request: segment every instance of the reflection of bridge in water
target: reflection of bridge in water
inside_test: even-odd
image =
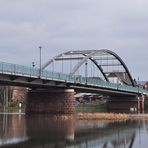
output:
[[[3,129],[0,135],[0,146],[4,148],[6,147],[10,148],[19,147],[29,147],[33,148],[38,147],[61,147],[59,148],[66,147],[95,147],[97,146],[101,148],[110,147],[127,147],[131,148],[134,142],[136,135],[139,131],[139,126],[138,122],[132,121],[121,122],[99,121],[76,121],[73,119],[65,120],[61,120],[53,118],[49,118],[49,116],[32,116],[16,115],[0,115],[1,119],[3,118],[3,122],[0,122],[1,129]],[[7,124],[4,122],[7,121]]]

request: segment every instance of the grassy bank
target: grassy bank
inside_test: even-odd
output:
[[[79,112],[88,112],[86,113],[90,112],[92,113],[93,112],[107,112],[107,104],[105,103],[98,103],[94,104],[80,104],[80,105],[76,107],[76,111]]]

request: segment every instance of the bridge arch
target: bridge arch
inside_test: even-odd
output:
[[[58,55],[54,57],[48,61],[42,66],[42,70],[43,70],[55,61],[71,60],[79,60],[77,64],[74,66],[70,72],[71,75],[74,75],[77,70],[85,63],[89,60],[97,67],[103,76],[106,81],[110,81],[109,78],[110,76],[114,74],[115,75],[127,84],[130,85],[135,86],[135,83],[128,69],[128,68],[122,59],[114,52],[110,50],[106,49],[101,49],[99,50],[87,50],[71,51],[65,52]],[[105,71],[108,67],[112,66],[113,68],[111,69],[116,69],[116,70]],[[119,70],[117,70],[117,66],[121,69]],[[75,57],[70,57],[73,55]]]

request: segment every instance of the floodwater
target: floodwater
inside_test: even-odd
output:
[[[146,148],[148,145],[148,121],[124,121],[120,122],[108,121],[83,121],[77,120],[73,118],[68,119],[66,118],[57,118],[45,115],[32,115],[30,116],[22,114],[16,113],[0,113],[0,147],[5,148]]]

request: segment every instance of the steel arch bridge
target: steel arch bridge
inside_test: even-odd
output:
[[[20,86],[27,87],[35,89],[49,89],[53,88],[62,89],[73,89],[77,92],[88,92],[111,95],[117,94],[120,95],[132,95],[143,94],[147,95],[148,91],[137,87],[127,67],[121,58],[115,53],[109,50],[105,49],[99,50],[90,50],[70,51],[60,54],[47,61],[41,68],[29,67],[15,64],[0,62],[0,83],[2,84]],[[94,67],[97,69],[97,73],[92,73],[90,72],[96,69],[91,68]],[[102,77],[94,74],[100,73]],[[57,62],[57,67],[57,71],[55,68]],[[62,71],[58,71],[61,67]],[[79,70],[82,73],[78,73]],[[50,66],[51,70],[48,69]],[[116,80],[113,82],[114,78]]]
[[[102,49],[98,50],[87,50],[71,51],[65,52],[58,55],[54,57],[45,63],[42,67],[42,71],[46,69],[49,66],[56,63],[58,61],[62,62],[67,61],[70,63],[70,61],[75,61],[75,63],[71,68],[69,71],[70,76],[71,75],[74,75],[82,66],[83,65],[88,65],[88,63],[92,63],[99,71],[103,77],[104,80],[108,82],[112,82],[111,79],[112,77],[117,78],[116,83],[120,83],[118,81],[121,83],[135,87],[135,83],[128,69],[128,68],[122,59],[114,52],[107,49]],[[88,74],[84,76],[88,78]],[[93,77],[95,76],[91,76],[89,77]],[[92,66],[91,64],[90,66]],[[63,65],[62,66],[63,68]]]
[[[148,95],[148,91],[144,89],[140,88],[136,86],[132,77],[127,67],[121,58],[115,53],[109,50],[105,49],[99,50],[90,50],[70,51],[60,54],[48,61],[42,66],[40,68],[30,67],[15,64],[0,62],[0,84],[10,85],[26,87],[30,88],[28,94],[27,102],[27,107],[26,112],[29,113],[37,112],[38,113],[44,112],[53,113],[49,106],[53,106],[55,113],[75,113],[74,104],[74,99],[75,101],[74,93],[80,93],[78,92],[101,94],[109,97],[108,107],[111,109],[120,109],[125,108],[130,109],[131,107],[142,111],[144,108],[144,96]],[[61,107],[55,102],[60,101]],[[48,70],[50,66],[53,70]],[[71,107],[67,111],[67,106]],[[97,73],[94,72],[97,68]],[[102,77],[97,74],[100,73]],[[56,71],[61,70],[62,71]],[[49,108],[49,110],[46,109]]]

